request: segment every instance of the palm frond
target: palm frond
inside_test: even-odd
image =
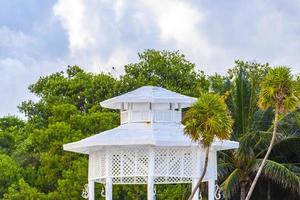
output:
[[[296,88],[297,83],[291,73],[291,69],[284,66],[274,68],[270,69],[264,79],[261,85],[261,90],[259,94],[258,106],[263,110],[264,110],[270,107],[274,108],[276,107],[280,113],[286,113],[295,109],[299,104],[299,95],[297,91],[297,86]]]
[[[300,191],[300,177],[285,166],[284,165],[271,160],[267,160],[262,172],[263,176],[264,177],[269,179],[276,183],[281,185],[282,187],[299,193]],[[256,164],[253,169],[255,173],[257,171],[262,161],[262,159],[257,159]]]
[[[226,198],[230,198],[239,191],[239,180],[241,172],[242,171],[238,168],[231,172],[231,173],[221,185],[221,187],[223,191],[223,193]]]
[[[283,163],[285,164],[281,164],[283,165],[298,176],[299,178],[300,176],[300,163]]]
[[[232,126],[233,121],[228,111],[227,106],[223,100],[217,94],[207,93],[203,93],[198,99],[198,100],[186,113],[183,122],[185,125],[185,134],[190,137],[193,141],[200,142],[206,146],[210,145],[213,141],[215,137],[221,140],[229,139],[231,135],[232,130],[231,126]]]
[[[235,168],[232,163],[220,163],[217,168],[218,170],[218,180],[221,182],[223,182],[225,179],[234,169]]]
[[[225,151],[219,151],[217,152],[218,156],[218,162],[220,162],[220,161],[224,163],[224,162],[226,163],[230,163],[228,162],[233,163],[234,163],[233,152],[232,150],[229,150]]]

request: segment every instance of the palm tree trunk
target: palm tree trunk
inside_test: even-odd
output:
[[[251,186],[245,200],[250,200],[250,198],[253,192],[255,186],[262,171],[268,157],[271,152],[273,145],[275,141],[276,132],[278,123],[278,118],[279,112],[278,114],[278,110],[276,107],[275,111],[274,126],[274,127],[271,141],[266,154],[260,166],[252,184],[251,185]]]
[[[246,196],[246,183],[247,182],[243,181],[241,182],[241,186],[240,190],[241,188],[240,195],[240,200],[245,200]]]
[[[206,148],[205,161],[204,165],[204,169],[199,180],[198,181],[195,187],[195,189],[194,187],[190,196],[189,196],[188,200],[192,200],[192,199],[199,188],[202,181],[205,175],[207,170],[208,162],[209,152],[210,146],[207,146]]]

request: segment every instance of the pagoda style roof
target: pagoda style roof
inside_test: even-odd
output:
[[[124,124],[116,128],[109,130],[103,132],[84,139],[79,141],[67,144],[64,145],[64,150],[80,153],[88,154],[93,151],[100,150],[105,147],[118,146],[118,147],[135,146],[159,146],[180,147],[195,146],[199,144],[191,141],[191,139],[184,134],[184,126],[180,124],[168,123],[130,123],[128,124]],[[228,141],[221,141],[215,140],[212,146],[212,150],[216,151],[230,149],[238,147],[238,142]]]
[[[195,98],[180,94],[160,87],[152,86],[144,86],[142,87],[127,93],[104,101],[100,103],[102,107],[113,109],[121,109],[122,105],[122,103],[141,103],[139,102],[148,103],[180,103],[182,109],[183,108],[188,107],[192,105],[197,99]]]

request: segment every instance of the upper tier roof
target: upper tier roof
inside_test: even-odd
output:
[[[104,101],[99,104],[104,107],[114,109],[121,109],[122,102],[123,103],[130,103],[128,102],[137,103],[141,102],[158,103],[180,103],[182,108],[188,107],[191,106],[195,101],[196,103],[196,98],[191,97],[180,94],[160,87],[150,86],[144,86],[137,89],[127,93]]]

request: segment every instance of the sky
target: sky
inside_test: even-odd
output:
[[[216,1],[206,0],[42,0],[0,0],[0,116],[9,115],[21,115],[16,107],[23,101],[31,99],[36,100],[36,97],[29,93],[28,86],[36,82],[39,77],[55,72],[65,70],[67,65],[78,65],[88,71],[96,73],[103,72],[111,72],[113,66],[117,71],[118,75],[122,74],[124,65],[138,60],[137,53],[147,49],[169,50],[173,51],[178,50],[185,55],[188,60],[196,64],[198,70],[203,70],[208,74],[220,73],[225,74],[228,68],[234,66],[234,60],[239,59],[264,63],[269,62],[272,66],[285,65],[291,67],[294,74],[300,73],[300,0],[268,0],[236,1],[220,0]]]

